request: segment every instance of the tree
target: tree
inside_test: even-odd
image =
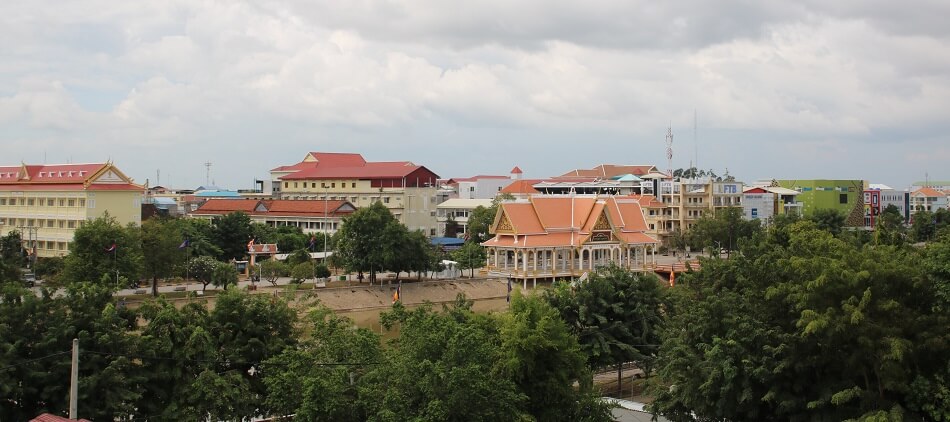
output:
[[[737,249],[741,240],[750,238],[761,230],[759,220],[744,220],[742,213],[742,209],[738,207],[719,208],[713,213],[706,214],[695,223],[689,232],[689,244],[709,248],[723,248],[730,252]]]
[[[586,365],[587,357],[556,309],[538,297],[524,297],[517,292],[512,299],[510,312],[501,316],[501,344],[503,373],[518,386],[518,390],[528,398],[524,408],[535,420],[594,421],[611,420],[609,407],[602,403],[592,387],[590,372]],[[578,388],[574,389],[573,382],[578,382]]]
[[[447,217],[444,228],[443,236],[453,238],[457,237],[460,229],[460,226],[451,213]]]
[[[139,229],[134,226],[122,227],[115,218],[107,214],[87,222],[75,231],[73,240],[69,245],[70,254],[65,257],[63,275],[66,283],[87,281],[100,282],[105,274],[111,275],[108,279],[113,283],[118,273],[130,280],[138,280],[143,270],[143,259]]]
[[[899,245],[904,243],[906,233],[906,229],[904,223],[904,219],[899,210],[895,205],[889,204],[877,218],[875,229],[875,239],[877,244]]]
[[[369,272],[370,283],[375,282],[377,272],[384,268],[386,263],[386,251],[384,245],[387,240],[384,234],[389,226],[395,219],[391,213],[382,203],[378,201],[369,207],[362,208],[343,219],[343,224],[334,236],[336,251],[333,257],[338,264],[349,271]]]
[[[157,296],[157,287],[158,279],[171,276],[174,272],[175,267],[184,257],[184,253],[179,247],[183,242],[180,227],[176,220],[165,218],[155,218],[144,221],[141,228],[141,246],[143,253],[143,274],[147,277],[152,279],[152,296]]]
[[[299,264],[311,262],[311,257],[309,252],[305,249],[299,249],[295,250],[287,256],[286,261],[287,265],[293,267]]]
[[[294,265],[291,272],[291,283],[298,284],[303,282],[310,278],[314,277],[315,269],[313,264],[309,262],[304,262]]]
[[[283,277],[289,275],[290,271],[286,264],[275,259],[271,259],[262,262],[260,270],[262,277],[276,287],[279,277]]]
[[[367,416],[361,402],[360,389],[364,387],[363,376],[381,361],[382,351],[378,334],[364,328],[358,328],[348,319],[334,315],[332,311],[319,305],[308,315],[308,324],[311,335],[296,347],[287,349],[265,363],[264,382],[267,388],[267,405],[278,415],[294,414],[296,418],[303,420],[366,420]]]
[[[140,381],[133,358],[137,336],[132,334],[137,320],[131,311],[115,305],[113,295],[114,289],[105,283],[73,282],[57,292],[43,288],[39,295],[15,285],[7,284],[0,288],[0,365],[0,420],[28,420],[46,411],[58,412],[67,408],[70,373],[69,351],[74,338],[78,338],[83,355],[79,371],[79,402],[97,404],[81,408],[83,417],[95,420],[113,420],[134,412],[131,403],[141,396],[136,387]]]
[[[57,279],[64,267],[64,259],[61,257],[41,257],[36,259],[36,264],[34,268],[34,271],[38,279],[43,279],[48,281]]]
[[[498,321],[488,316],[474,314],[469,309],[445,308],[442,313],[434,312],[430,304],[408,311],[398,301],[392,312],[384,313],[381,320],[386,328],[399,324],[400,336],[385,349],[381,361],[364,378],[363,389],[360,395],[367,414],[366,420],[374,421],[395,420],[443,420],[450,421],[473,420],[511,421],[523,420],[521,408],[525,398],[512,380],[504,375],[499,364],[504,355],[499,347]]]
[[[233,264],[221,262],[216,262],[213,269],[212,278],[212,283],[217,287],[225,289],[232,285],[237,285],[238,281],[238,272]]]
[[[468,240],[479,244],[488,240],[491,238],[489,231],[494,221],[499,206],[495,204],[490,207],[479,206],[472,210],[468,220],[466,233]]]
[[[317,264],[315,267],[314,274],[315,272],[315,277],[320,278],[326,278],[331,276],[331,273],[329,269],[326,265],[321,263],[322,264]]]
[[[219,262],[213,258],[205,256],[201,256],[190,260],[188,263],[188,270],[191,276],[196,280],[202,283],[202,293],[206,290],[207,285],[212,283],[215,279],[215,271]]]
[[[223,216],[215,218],[212,223],[214,229],[212,233],[212,238],[215,244],[222,252],[217,258],[224,261],[229,260],[239,260],[247,255],[247,244],[251,238],[252,232],[250,217],[246,214],[242,212],[234,212]]]
[[[835,209],[826,208],[824,209],[816,209],[809,219],[815,223],[819,229],[824,230],[836,236],[841,234],[846,222],[846,215],[843,213]]]
[[[663,317],[665,296],[659,279],[654,275],[647,275],[612,266],[596,273],[586,281],[579,283],[574,289],[566,284],[559,284],[555,289],[545,292],[544,298],[555,307],[576,336],[587,357],[587,363],[593,368],[602,368],[617,364],[619,386],[622,379],[622,363],[635,362],[649,376],[657,355],[664,321]]]
[[[178,221],[181,227],[183,237],[189,240],[188,247],[184,250],[189,257],[206,256],[216,257],[224,255],[221,249],[215,242],[215,227],[207,220],[195,218],[186,218]]]
[[[939,283],[928,277],[917,250],[890,246],[856,245],[834,238],[830,232],[818,229],[814,222],[804,221],[788,226],[788,245],[781,245],[762,235],[743,245],[741,254],[733,260],[703,260],[702,270],[678,277],[660,352],[656,409],[672,420],[810,420],[883,419],[897,415],[910,419],[920,418],[920,409],[934,403],[922,403],[912,391],[937,393],[950,353],[946,313],[937,311]]]
[[[463,270],[467,269],[471,270],[470,277],[474,278],[474,269],[483,267],[486,261],[487,255],[484,247],[474,242],[468,241],[461,248],[453,252],[453,259],[458,262],[459,268]]]

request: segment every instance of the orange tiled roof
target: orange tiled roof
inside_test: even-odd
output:
[[[923,187],[913,192],[912,191],[912,195],[918,196],[931,197],[943,197],[947,195],[930,187]]]
[[[532,194],[541,193],[532,186],[542,181],[538,179],[529,179],[527,180],[517,180],[513,182],[504,188],[500,191],[501,193],[518,194]]]
[[[526,202],[512,202],[502,203],[491,230],[496,236],[482,244],[486,246],[529,247],[578,246],[586,242],[598,229],[602,216],[606,219],[612,237],[628,244],[653,244],[659,242],[645,233],[647,227],[638,198],[608,196],[604,197],[584,196],[533,196]]]

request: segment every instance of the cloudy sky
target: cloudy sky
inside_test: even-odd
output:
[[[931,179],[950,179],[950,2],[873,0],[807,1],[616,1],[486,0],[462,3],[441,0],[253,1],[46,1],[0,2],[0,163],[98,162],[110,159],[139,182],[159,180],[165,186],[194,187],[205,182],[205,162],[212,162],[211,179],[225,187],[246,188],[274,167],[299,161],[307,151],[359,152],[370,160],[408,160],[427,166],[443,177],[506,173],[517,164],[530,177],[543,177],[604,163],[666,165],[665,133],[671,124],[674,135],[673,168],[686,167],[698,156],[699,166],[748,180],[779,178],[861,178],[902,188],[928,174]]]

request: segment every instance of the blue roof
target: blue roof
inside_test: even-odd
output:
[[[237,192],[231,191],[202,191],[195,193],[195,197],[211,197],[232,198],[242,198]]]
[[[449,237],[431,237],[430,242],[434,245],[457,246],[462,246],[465,242],[464,239]]]

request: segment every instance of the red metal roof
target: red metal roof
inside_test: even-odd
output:
[[[34,183],[81,183],[87,180],[87,179],[107,165],[106,163],[96,163],[94,164],[71,164],[37,165],[7,166],[0,167],[0,184],[7,183],[21,183],[25,182]]]
[[[509,172],[512,174],[523,174],[522,170],[517,166],[516,166]]]
[[[250,215],[267,216],[267,215],[292,217],[293,216],[307,217],[320,216],[338,216],[352,213],[356,209],[349,201],[333,200],[264,200],[242,199],[210,199],[190,214],[197,215],[222,215],[234,212],[243,212]]]
[[[311,152],[307,155],[317,160],[320,166],[346,167],[361,166],[367,164],[364,158],[359,153],[338,153],[316,152]]]
[[[507,186],[500,191],[501,193],[520,194],[528,194],[541,193],[532,186],[542,181],[537,179],[533,179],[531,180],[517,180]]]
[[[321,165],[314,168],[305,169],[289,175],[281,177],[281,180],[300,180],[323,179],[367,179],[398,178],[405,177],[423,167],[414,165],[410,162],[370,162],[362,166],[354,167],[325,167]]]

